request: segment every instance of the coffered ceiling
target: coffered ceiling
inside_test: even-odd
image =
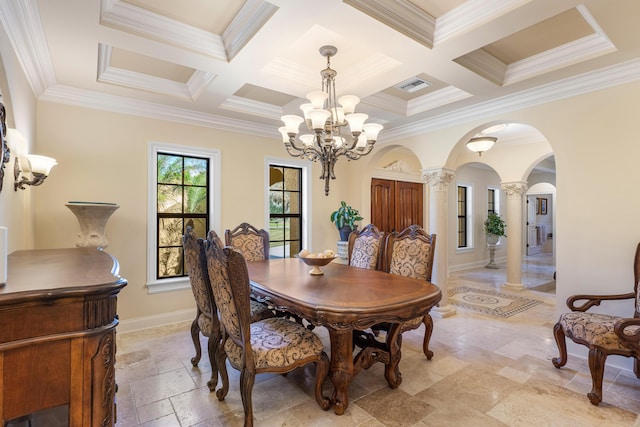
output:
[[[280,115],[297,114],[307,92],[320,89],[320,71],[327,63],[317,50],[328,43],[339,48],[330,65],[338,72],[336,83],[338,94],[354,94],[363,99],[357,110],[369,114],[369,121],[384,124],[379,143],[452,124],[463,119],[482,117],[614,85],[640,78],[640,2],[633,0],[386,0],[20,0],[0,2],[0,18],[37,97],[41,99],[279,138]]]

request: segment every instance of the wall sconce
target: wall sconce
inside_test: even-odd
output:
[[[28,167],[28,171],[20,167],[20,157],[15,157],[14,170],[14,177],[15,181],[14,186],[14,191],[17,191],[18,188],[22,189],[26,189],[25,185],[33,186],[37,186],[42,184],[49,174],[52,167],[57,164],[56,160],[52,158],[44,156],[30,154],[22,158]],[[26,172],[30,172],[32,176],[31,180],[24,176],[20,175]]]
[[[469,140],[466,144],[467,148],[474,152],[476,152],[481,156],[483,152],[489,150],[494,144],[497,140],[497,137],[481,136],[477,136],[479,137],[474,137]]]

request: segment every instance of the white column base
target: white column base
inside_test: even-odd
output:
[[[452,305],[448,304],[444,305],[442,305],[434,307],[430,312],[430,313],[433,317],[442,318],[450,317],[456,314],[456,310]]]
[[[505,289],[513,291],[522,291],[527,288],[522,284],[520,283],[506,283],[501,286]]]

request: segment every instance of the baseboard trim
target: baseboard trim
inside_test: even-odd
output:
[[[156,315],[146,316],[130,319],[121,320],[117,328],[118,333],[124,333],[161,326],[186,321],[192,321],[195,317],[196,313],[196,309],[186,309],[177,311],[164,313]]]

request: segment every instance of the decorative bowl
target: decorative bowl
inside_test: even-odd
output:
[[[324,274],[320,268],[321,267],[327,265],[338,257],[336,256],[324,258],[318,258],[302,257],[298,256],[299,259],[307,265],[312,267],[309,273],[311,275],[320,275]]]

